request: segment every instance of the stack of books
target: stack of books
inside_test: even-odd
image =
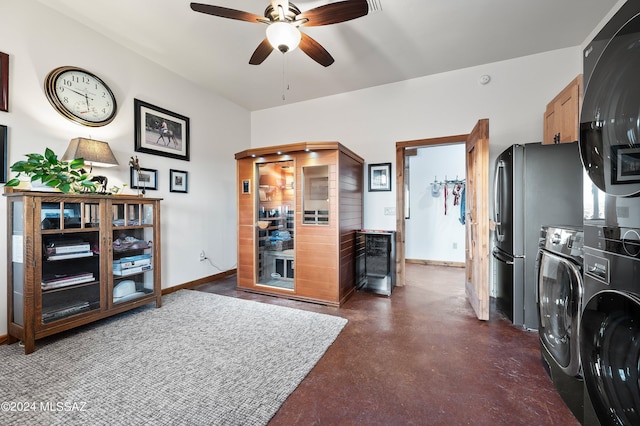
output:
[[[152,269],[151,258],[151,254],[144,254],[136,256],[123,257],[113,262],[113,275],[120,276],[125,276],[138,273]]]
[[[73,285],[78,284],[95,281],[94,273],[89,272],[79,272],[81,273],[67,274],[58,274],[51,276],[47,277],[43,277],[42,284],[42,290],[48,290],[52,289],[65,287]]]
[[[45,248],[45,252],[48,260],[59,260],[94,256],[93,254],[90,243],[79,240],[68,240],[64,241],[50,242]]]

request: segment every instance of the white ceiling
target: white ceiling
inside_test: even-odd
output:
[[[221,18],[192,11],[188,0],[120,0],[98,1],[74,0],[38,0],[43,4],[95,30],[147,58],[200,85],[211,88],[222,96],[251,111],[385,84],[567,47],[581,45],[618,0],[375,0],[381,9],[355,20],[322,27],[306,27],[302,30],[319,42],[335,59],[335,63],[326,68],[316,63],[298,49],[285,55],[275,50],[260,66],[248,65],[249,58],[265,36],[265,25]],[[241,10],[262,15],[270,0],[202,0],[198,2]],[[293,0],[301,12],[336,0]]]

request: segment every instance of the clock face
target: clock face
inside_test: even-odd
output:
[[[54,108],[64,116],[69,119],[84,125],[95,127],[106,125],[114,119],[117,110],[115,97],[110,89],[100,78],[85,70],[75,67],[59,67],[50,72],[45,80],[45,92],[48,99]]]

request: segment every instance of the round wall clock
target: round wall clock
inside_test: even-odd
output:
[[[109,123],[115,118],[117,107],[115,98],[111,90],[99,77],[88,71],[77,67],[64,66],[52,70],[47,76],[44,83],[45,93],[52,106],[63,116],[80,124],[93,127],[103,126]]]

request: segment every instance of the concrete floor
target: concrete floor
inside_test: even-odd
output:
[[[198,286],[196,290],[341,316],[350,321],[331,347],[271,420],[270,425],[579,425],[555,390],[541,363],[537,332],[524,332],[493,312],[489,322],[478,321],[464,296],[464,269],[407,264],[407,286],[395,288],[391,297],[358,292],[339,308],[289,300],[235,290],[235,276]]]

